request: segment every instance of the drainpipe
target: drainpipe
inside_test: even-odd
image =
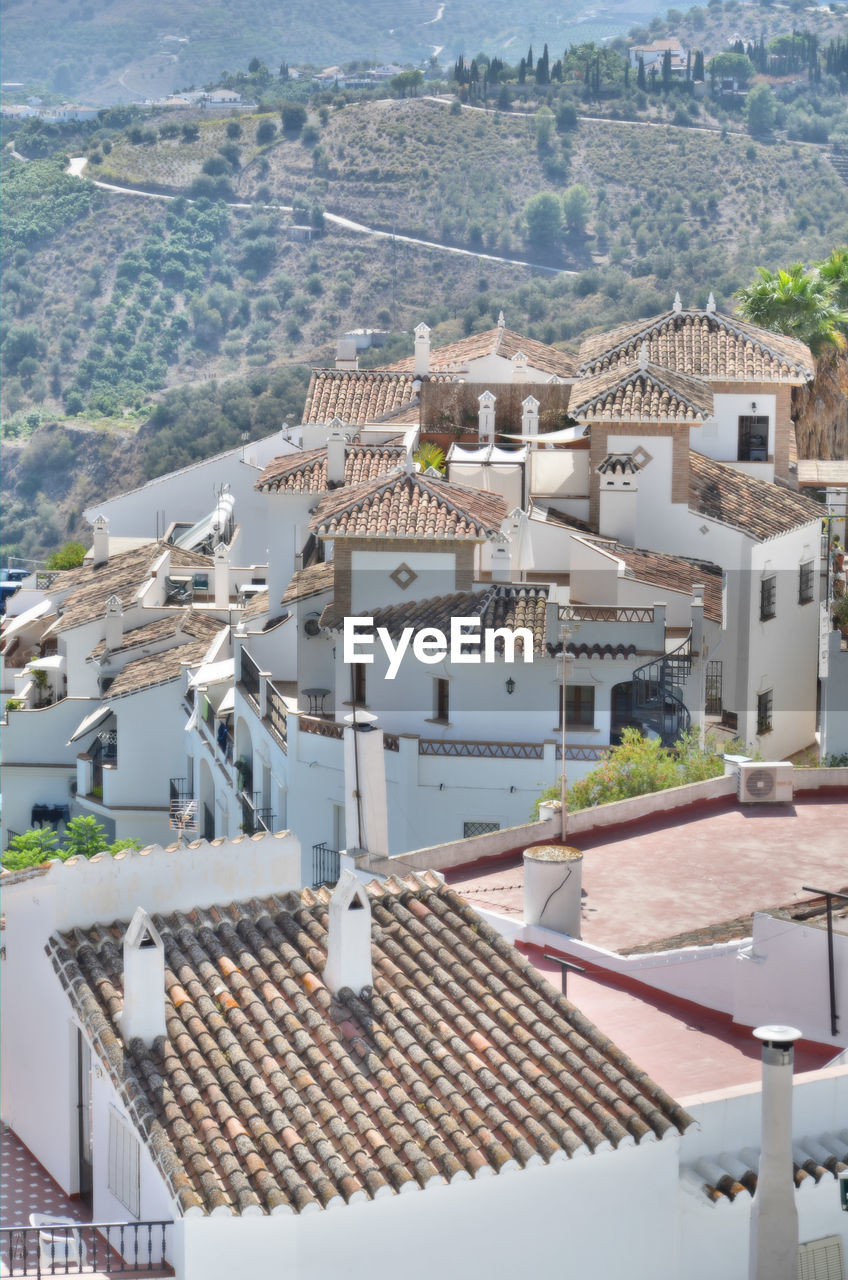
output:
[[[792,1139],[792,1095],[794,1042],[802,1033],[797,1029],[780,1025],[757,1027],[752,1034],[762,1042],[762,1135],[757,1187],[752,1206],[750,1229],[749,1280],[798,1280],[798,1219],[793,1172]]]

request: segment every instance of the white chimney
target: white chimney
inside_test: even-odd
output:
[[[107,600],[105,622],[105,647],[107,651],[113,652],[120,648],[123,634],[123,614],[122,603],[118,595],[113,595]]]
[[[369,898],[364,886],[350,869],[344,869],[329,903],[327,958],[323,973],[326,985],[332,994],[337,994],[342,988],[349,988],[356,993],[374,984],[371,957],[371,910]]]
[[[793,1172],[792,1135],[792,1101],[794,1042],[802,1034],[797,1029],[785,1026],[763,1026],[755,1029],[753,1034],[762,1041],[762,1133],[758,1180],[751,1211],[749,1266],[749,1280],[798,1280],[798,1220]]]
[[[503,310],[500,310],[498,315],[497,326],[500,330],[505,328],[505,318]]]
[[[682,309],[682,301],[679,291],[675,293],[672,309],[675,314],[681,313]]]
[[[492,543],[491,554],[491,566],[492,580],[496,582],[509,582],[511,578],[511,546],[509,538],[503,532],[499,532]]]
[[[531,395],[523,399],[522,406],[521,429],[522,435],[526,435],[537,436],[539,429],[539,419],[538,414],[540,402]]]
[[[521,351],[517,351],[511,358],[512,368],[512,381],[516,383],[522,383],[527,381],[527,355]]]
[[[376,717],[371,713],[357,707],[353,713],[345,718],[344,743],[345,829],[349,850],[356,849],[381,857],[388,856],[388,827],[386,778],[383,739],[383,733],[374,723]]]
[[[98,515],[93,522],[93,567],[97,568],[109,562],[109,521],[104,515]]]
[[[166,1035],[165,1002],[165,965],[164,944],[149,915],[143,908],[137,907],[123,940],[123,1009],[120,1015],[121,1034],[127,1046],[133,1038],[140,1038],[149,1048],[157,1037]]]
[[[494,443],[495,423],[495,411],[496,397],[487,389],[478,398],[479,407],[478,426],[478,437],[481,444],[490,445]]]
[[[715,314],[717,308],[713,292],[711,291],[709,295],[706,308],[707,314]]]
[[[229,607],[230,592],[229,587],[229,551],[226,545],[222,542],[214,548],[214,605],[216,609],[225,609]]]
[[[414,330],[415,339],[414,356],[414,374],[418,377],[430,374],[430,328],[425,324],[421,323]]]
[[[329,488],[334,488],[343,484],[345,476],[345,460],[346,442],[342,429],[343,425],[339,419],[334,419],[331,424],[331,432],[327,441],[327,476]]]
[[[356,338],[343,337],[337,340],[335,366],[337,370],[348,371],[358,371],[358,360]]]

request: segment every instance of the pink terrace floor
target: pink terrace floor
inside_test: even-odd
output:
[[[848,805],[842,800],[825,802],[800,800],[793,806],[726,807],[691,819],[641,824],[630,833],[601,834],[576,841],[583,852],[582,940],[608,950],[619,951],[802,898],[805,883],[819,889],[838,889],[848,883]],[[567,997],[679,1101],[707,1091],[756,1082],[760,1077],[760,1050],[747,1029],[697,1006],[618,982],[602,971],[568,975]],[[521,915],[523,867],[520,854],[480,869],[458,868],[446,873],[448,882],[476,906],[507,915]],[[833,1058],[834,1050],[806,1045],[796,1049],[796,1073],[817,1069]],[[534,947],[527,955],[559,987],[560,970]]]
[[[83,1225],[91,1221],[88,1209],[80,1200],[67,1197],[13,1131],[4,1126],[0,1132],[0,1225],[4,1228],[28,1227],[30,1213],[41,1213],[71,1218]],[[156,1269],[141,1273],[120,1270],[120,1258],[113,1250],[109,1250],[104,1240],[92,1230],[82,1232],[87,1255],[86,1274],[94,1280],[108,1280],[119,1275],[144,1274],[151,1276],[173,1275],[169,1270]],[[25,1249],[22,1237],[15,1243],[4,1238],[2,1257],[0,1261],[0,1277],[38,1275],[36,1234],[30,1231]],[[79,1274],[74,1265],[70,1264],[67,1273],[64,1262],[57,1263],[56,1274]],[[10,1246],[13,1251],[11,1260],[9,1254]]]

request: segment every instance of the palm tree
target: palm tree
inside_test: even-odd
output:
[[[817,268],[807,271],[799,262],[773,273],[765,268],[758,268],[759,280],[736,294],[741,314],[751,322],[769,330],[797,338],[808,345],[815,356],[831,348],[845,348],[846,341],[841,329],[848,326],[848,312],[841,308],[834,282]],[[832,270],[838,280],[839,265],[834,264]]]
[[[820,277],[827,282],[831,289],[833,298],[841,310],[848,311],[848,246],[842,246],[833,250],[829,258],[815,264]]]

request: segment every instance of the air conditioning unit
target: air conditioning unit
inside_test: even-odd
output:
[[[793,764],[784,762],[773,763],[745,762],[739,765],[738,778],[738,799],[740,803],[791,803],[793,799]]]

